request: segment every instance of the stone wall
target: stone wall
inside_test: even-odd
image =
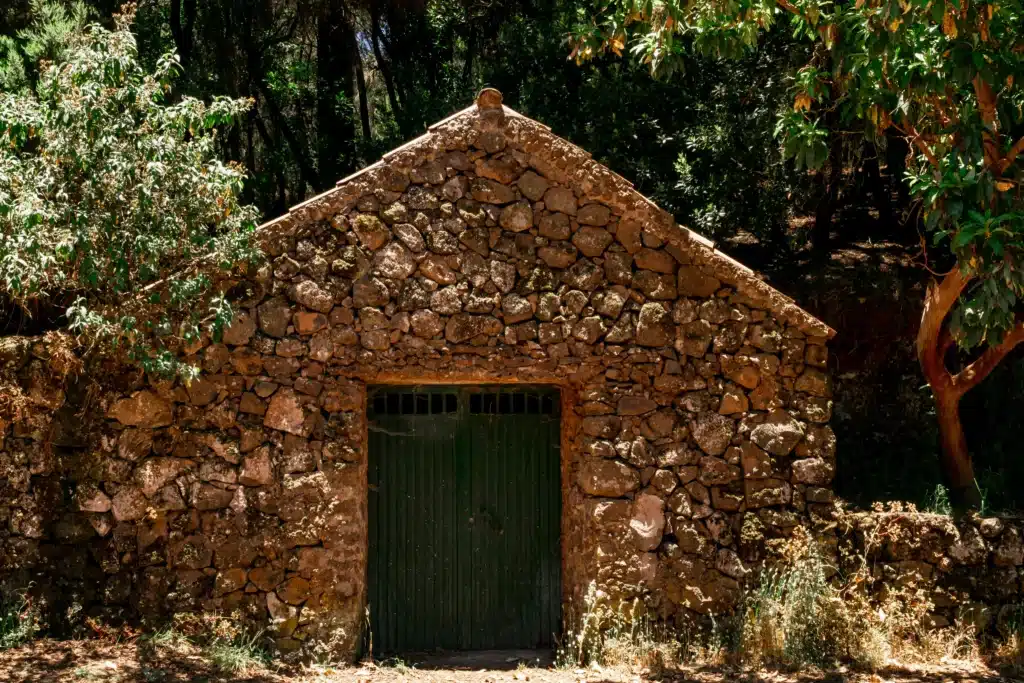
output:
[[[240,611],[273,626],[279,648],[290,652],[322,643],[350,654],[358,648],[364,619],[367,545],[366,386],[391,383],[537,383],[562,390],[563,589],[567,600],[579,599],[593,580],[612,599],[639,596],[664,620],[730,609],[766,537],[780,536],[809,516],[830,514],[835,460],[826,342],[832,331],[666,215],[583,152],[484,96],[480,103],[260,231],[269,262],[245,278],[223,283],[239,313],[220,341],[207,340],[181,352],[204,371],[191,385],[142,378],[128,367],[108,368],[94,379],[104,387],[84,400],[83,441],[50,471],[31,464],[55,445],[46,435],[6,428],[0,457],[7,479],[0,497],[0,570],[66,571],[71,556],[85,610],[155,617],[177,611]]]
[[[958,621],[973,624],[982,631],[998,628],[1011,616],[1020,616],[1024,598],[1022,587],[1024,572],[1024,519],[970,516],[955,522],[950,516],[909,512],[857,512],[844,515],[837,529],[840,547],[846,549],[848,557],[867,557],[875,583],[872,589],[878,595],[890,586],[913,584],[924,588],[927,596],[934,602],[933,623],[937,626],[945,626]]]

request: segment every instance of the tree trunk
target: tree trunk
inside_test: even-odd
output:
[[[879,215],[879,223],[888,230],[892,229],[894,225],[891,202],[890,186],[882,176],[877,150],[871,149],[863,167],[864,171],[866,184],[872,196],[872,200]]]
[[[821,259],[827,257],[831,244],[831,237],[832,221],[837,208],[839,188],[842,164],[842,140],[841,135],[835,128],[836,121],[828,121],[830,133],[829,155],[826,167],[819,172],[819,176],[821,183],[821,197],[815,212],[815,221],[812,234],[812,247],[815,257]]]
[[[947,317],[970,280],[957,266],[938,282],[933,282],[928,288],[917,338],[917,352],[922,371],[932,391],[936,404],[941,450],[940,460],[943,474],[949,488],[951,501],[957,509],[980,506],[980,500],[974,480],[973,470],[959,415],[959,401],[963,393],[956,385],[956,379],[949,371],[946,364],[947,353],[954,345],[954,340],[945,326]]]
[[[466,54],[464,59],[463,68],[462,79],[464,87],[468,87],[472,85],[472,80],[473,66],[475,47],[475,24],[470,24],[466,40]]]
[[[302,186],[298,191],[298,200],[303,199],[308,188],[316,190],[321,187],[320,177],[307,149],[290,125],[288,120],[266,83],[259,83],[258,87],[269,110],[272,122],[281,133],[290,151],[298,166]]]
[[[359,108],[362,133],[366,143],[372,139],[372,132],[367,91],[364,71],[364,67],[355,32],[355,28],[353,25],[351,29],[353,34],[352,40],[354,52],[354,66],[356,78],[359,101]]]
[[[949,492],[950,501],[955,510],[979,509],[981,505],[980,492],[976,482],[973,467],[959,413],[960,396],[953,389],[937,390],[933,386],[933,391],[936,401],[941,448],[941,462],[942,470]]]
[[[194,28],[197,12],[196,0],[184,0],[184,25],[182,21],[182,0],[171,0],[170,7],[170,27],[183,71],[186,77],[190,76],[189,70],[194,42]]]
[[[959,414],[959,403],[962,396],[985,379],[1016,346],[1024,342],[1024,321],[1019,320],[998,344],[989,346],[973,361],[954,375],[947,368],[946,355],[955,345],[955,340],[946,325],[948,315],[973,277],[957,265],[939,281],[931,284],[927,290],[921,322],[916,341],[918,357],[922,370],[935,398],[940,435],[942,470],[950,490],[951,501],[957,509],[980,507],[981,499],[974,477],[973,468]]]
[[[370,12],[371,16],[371,42],[376,63],[384,81],[389,103],[396,121],[402,134],[406,134],[404,120],[392,77],[390,67],[382,52],[380,41],[381,36],[379,11],[375,4],[371,4]]]
[[[344,14],[344,5],[338,0],[328,0],[322,4],[317,20],[317,139],[318,171],[319,179],[328,185],[315,188],[322,191],[341,178],[352,165],[351,151],[355,136],[355,124],[351,115],[340,108],[341,101],[354,104],[356,98],[353,63],[356,49],[355,35]]]

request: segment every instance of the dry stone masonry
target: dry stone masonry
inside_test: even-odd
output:
[[[0,459],[0,570],[25,575],[59,574],[90,613],[156,617],[178,611],[238,611],[271,626],[280,649],[291,651],[327,646],[352,654],[359,646],[366,604],[367,520],[366,386],[376,383],[522,383],[558,386],[562,395],[563,587],[566,601],[580,599],[592,581],[609,601],[641,597],[656,616],[669,621],[730,610],[768,539],[831,509],[836,450],[826,343],[834,332],[633,190],[629,183],[538,123],[505,108],[497,91],[487,90],[477,103],[329,191],[259,229],[268,262],[247,278],[225,283],[239,313],[220,341],[207,340],[182,352],[204,372],[189,385],[140,378],[127,368],[110,369],[102,380],[110,390],[80,401],[99,420],[55,461],[48,434],[6,425]],[[19,360],[21,371],[35,361],[27,350]]]
[[[866,560],[871,568],[872,592],[881,594],[890,586],[915,586],[933,604],[932,625],[940,627],[958,623],[973,626],[982,632],[1000,632],[1005,637],[1012,633],[1022,615],[1022,569],[1024,565],[1024,520],[1019,518],[967,516],[956,523],[948,516],[899,510],[860,512],[845,515],[836,530],[842,554],[858,562]]]

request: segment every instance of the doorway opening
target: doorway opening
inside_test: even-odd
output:
[[[557,389],[532,387],[386,387],[369,389],[369,557],[368,576],[370,624],[375,654],[454,650],[550,649],[561,626],[561,566],[560,403]]]

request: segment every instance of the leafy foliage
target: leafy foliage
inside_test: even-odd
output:
[[[209,267],[227,268],[258,255],[251,238],[257,219],[256,208],[239,203],[245,173],[239,165],[222,163],[215,154],[216,133],[248,110],[248,102],[217,97],[209,104],[190,97],[171,99],[171,82],[178,65],[173,55],[162,58],[153,74],[139,65],[130,12],[117,17],[114,31],[94,25],[71,39],[60,62],[45,66],[35,90],[0,94],[0,282],[11,300],[30,311],[46,305],[65,305],[71,330],[125,345],[151,370],[169,371],[176,368],[165,343],[175,338],[194,339],[204,326],[215,330],[230,320],[231,310],[216,296],[207,311],[197,306],[210,287]],[[150,339],[155,332],[159,340],[154,348]],[[175,316],[185,321],[173,328]]]
[[[26,9],[33,18],[31,23],[10,35],[0,35],[0,90],[12,91],[28,87],[38,79],[40,62],[46,60],[51,62],[58,59],[74,33],[83,29],[90,15],[89,7],[78,0],[66,4],[49,0],[31,0]]]
[[[680,178],[677,185],[690,226],[705,234],[721,238],[731,237],[739,227],[750,232],[763,242],[781,250],[788,245],[783,231],[794,204],[791,199],[795,190],[808,191],[806,179],[786,163],[774,141],[773,125],[780,110],[787,106],[788,93],[783,77],[794,62],[804,56],[786,37],[776,37],[757,51],[737,61],[705,59],[699,76],[706,85],[706,95],[692,103],[695,121],[682,131],[684,146],[675,165]]]

